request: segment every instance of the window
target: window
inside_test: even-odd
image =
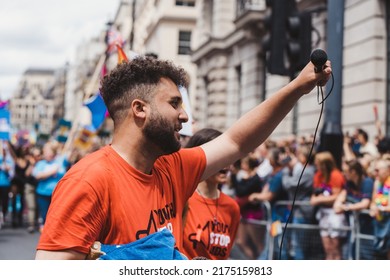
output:
[[[185,55],[189,55],[191,51],[191,47],[190,49],[191,43],[191,31],[179,31],[179,39],[178,50],[178,54]]]
[[[185,6],[194,7],[195,5],[195,0],[183,0],[181,1],[176,1],[176,6]]]

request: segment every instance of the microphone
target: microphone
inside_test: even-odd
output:
[[[318,73],[323,71],[324,67],[325,64],[328,59],[327,55],[325,51],[321,49],[315,49],[312,53],[310,57],[311,62],[314,64],[315,68],[315,73]]]

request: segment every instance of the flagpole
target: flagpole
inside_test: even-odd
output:
[[[83,101],[87,100],[92,93],[95,86],[99,78],[100,72],[107,57],[105,53],[101,55],[99,60],[95,68],[95,70],[89,82],[85,88],[84,94]],[[64,145],[62,151],[63,153],[70,149],[72,145],[77,131],[78,131],[80,122],[81,122],[81,118],[82,114],[78,113],[76,118],[72,123],[72,125],[67,140]]]
[[[109,53],[110,45],[108,45],[105,52],[101,55],[99,60],[95,68],[95,70],[89,82],[85,88],[85,92],[84,99],[83,103],[90,97],[99,78],[101,71],[102,67],[109,57]],[[73,122],[68,138],[63,147],[63,152],[67,151],[72,146],[75,136],[80,124],[81,114],[78,114],[77,118]],[[124,61],[129,61],[125,53],[119,44],[116,42],[114,43],[117,48],[118,56],[118,65]]]
[[[106,60],[106,54],[102,54],[100,58],[97,65],[96,64],[95,70],[91,79],[87,86],[86,85],[84,100],[85,100],[90,97],[89,95],[93,92],[94,86],[95,86],[98,79],[99,79],[100,73],[104,63]]]
[[[83,99],[83,103],[91,96],[94,90],[94,88],[99,78],[101,71],[102,68],[105,62],[107,61],[108,57],[108,50],[109,46],[107,46],[106,51],[101,55],[97,64],[95,68],[95,70],[89,82],[85,88],[84,93]],[[72,122],[72,126],[67,140],[65,144],[64,145],[63,151],[65,151],[70,148],[75,137],[76,133],[79,128],[79,127],[81,120],[81,115],[83,114],[78,114],[77,118]]]

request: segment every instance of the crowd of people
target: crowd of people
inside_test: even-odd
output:
[[[353,137],[345,137],[343,164],[339,168],[330,152],[311,150],[310,141],[303,138],[272,142],[268,137],[303,94],[309,93],[316,86],[324,86],[331,75],[330,61],[326,62],[322,72],[315,72],[313,63],[309,63],[296,78],[278,92],[244,115],[224,133],[211,129],[203,129],[196,132],[185,145],[181,145],[180,130],[188,117],[183,107],[179,87],[189,86],[185,70],[167,61],[142,56],[121,64],[102,80],[101,93],[114,124],[114,129],[111,143],[94,149],[80,157],[71,146],[49,141],[40,150],[14,146],[8,142],[3,142],[1,162],[0,183],[3,218],[11,211],[12,226],[22,226],[24,213],[28,211],[28,230],[32,232],[38,228],[41,234],[35,259],[88,259],[96,241],[104,245],[130,245],[132,258],[153,258],[157,256],[154,250],[166,237],[174,240],[175,257],[182,258],[228,259],[235,244],[248,259],[266,259],[269,253],[261,238],[266,234],[247,221],[265,219],[266,213],[260,206],[265,200],[271,204],[272,221],[283,223],[290,221],[297,224],[319,224],[325,259],[342,259],[341,248],[346,233],[338,229],[347,223],[344,212],[369,208],[373,224],[374,246],[386,259],[390,257],[389,227],[390,223],[389,189],[390,161],[386,155],[389,150],[382,139],[374,146],[363,129],[359,129]],[[301,235],[293,231],[282,251],[281,258],[307,259],[308,249]],[[298,205],[292,213],[288,204],[280,206],[277,202],[287,200],[307,201],[306,205]],[[35,212],[33,200],[38,204]],[[122,252],[114,258],[123,257]]]
[[[65,144],[53,139],[43,143],[39,143],[24,141],[13,143],[10,141],[4,141],[0,142],[0,148],[2,152],[0,158],[0,203],[1,207],[0,220],[0,228],[8,223],[15,228],[27,226],[28,233],[33,233],[37,231],[41,232],[46,219],[46,215],[50,205],[52,194],[57,184],[71,166],[78,161],[80,157],[92,151],[92,149],[86,151],[82,151],[75,148],[66,149]]]
[[[267,259],[269,254],[264,243],[267,232],[249,221],[269,219],[258,202],[267,201],[271,203],[272,221],[287,222],[291,213],[290,224],[319,225],[325,259],[342,259],[342,245],[346,242],[347,231],[341,229],[348,225],[348,215],[353,211],[368,210],[370,215],[363,215],[359,222],[361,232],[375,236],[372,246],[377,258],[389,258],[390,212],[389,206],[390,168],[390,140],[384,138],[375,143],[368,141],[367,132],[358,128],[353,136],[344,136],[344,151],[341,169],[336,165],[333,155],[326,151],[317,152],[315,149],[310,153],[312,143],[308,140],[291,137],[285,140],[274,141],[269,139],[245,156],[201,181],[183,209],[183,251],[190,259],[200,255],[208,259],[228,259],[234,245],[248,259]],[[43,230],[53,191],[67,170],[79,160],[80,156],[64,151],[64,146],[55,141],[49,141],[41,147],[30,145],[16,146],[8,142],[2,142],[0,181],[2,215],[1,224],[7,216],[12,227],[26,227],[30,233]],[[280,258],[285,259],[310,259],[312,250],[307,238],[311,234],[303,234],[304,229],[290,231]],[[219,136],[222,132],[212,129],[200,129],[185,144],[186,148],[199,146]],[[278,201],[294,201],[307,203],[295,206],[292,214],[290,205],[273,207]],[[363,152],[368,142],[371,147],[369,153]],[[366,136],[364,142],[359,140],[359,132]]]
[[[247,172],[238,181],[236,168],[232,166],[230,185],[226,188],[233,189],[230,193],[236,200],[240,206],[242,217],[240,228],[246,228],[248,221],[255,219],[261,220],[261,214],[257,217],[245,217],[247,207],[252,207],[258,211],[262,209],[256,202],[269,202],[271,206],[271,217],[263,218],[283,223],[287,222],[298,225],[314,225],[318,227],[325,259],[343,259],[343,250],[349,231],[350,221],[349,216],[356,212],[365,210],[366,215],[359,215],[359,229],[360,233],[374,236],[373,242],[369,245],[374,253],[368,257],[363,254],[358,258],[371,258],[386,259],[390,258],[390,222],[388,218],[390,210],[389,204],[390,148],[390,141],[386,138],[377,139],[377,142],[370,142],[367,133],[359,127],[352,136],[344,135],[344,151],[341,157],[342,166],[337,166],[335,157],[331,152],[317,150],[318,144],[293,137],[285,140],[274,141],[268,140],[257,149],[248,155],[254,162],[251,166],[257,166],[255,174],[243,164],[239,172]],[[310,235],[305,228],[297,226],[287,232],[284,245],[279,252],[275,252],[274,257],[285,259],[312,259],[314,251],[310,242],[313,235],[313,230]],[[248,252],[248,245],[253,249],[245,255],[249,258],[265,259],[269,257],[269,252],[264,251],[264,244],[257,245],[252,240],[253,233],[249,230],[245,230],[245,239],[240,238],[236,239],[236,243],[244,252]],[[242,196],[242,192],[248,190],[248,177],[257,182],[250,193]],[[263,240],[264,230],[256,227],[257,241]],[[248,158],[243,158],[241,162],[248,162]],[[293,208],[293,202],[299,202]],[[279,242],[281,236],[279,231]]]

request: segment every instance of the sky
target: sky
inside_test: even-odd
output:
[[[77,46],[100,34],[105,28],[107,22],[114,19],[120,0],[0,0],[0,100],[6,100],[10,98],[17,87],[24,71],[30,68],[56,68],[63,67],[66,62],[72,63]]]

